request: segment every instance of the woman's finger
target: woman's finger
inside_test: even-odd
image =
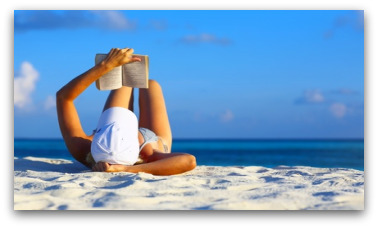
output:
[[[134,51],[135,50],[131,48],[127,48],[126,52],[130,54],[132,54]]]
[[[138,57],[132,57],[130,60],[130,62],[138,62],[136,61],[140,62],[143,61]]]

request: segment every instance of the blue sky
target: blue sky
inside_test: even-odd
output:
[[[93,66],[95,53],[106,53],[113,47],[133,47],[136,53],[150,55],[150,77],[159,81],[163,88],[174,138],[364,138],[364,30],[363,11],[202,11],[14,11],[14,137],[61,138],[56,115],[55,93],[70,80]],[[93,84],[75,101],[85,132],[90,133],[95,127],[108,93],[97,90]]]

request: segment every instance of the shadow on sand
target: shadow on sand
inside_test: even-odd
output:
[[[69,161],[57,159],[56,160],[39,158],[32,158],[27,157],[23,158],[15,158],[14,161],[14,171],[29,171],[27,170],[36,171],[44,171],[70,173],[79,173],[87,171],[91,171],[89,169],[80,163],[76,161]]]

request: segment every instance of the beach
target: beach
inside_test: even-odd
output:
[[[201,165],[189,172],[182,174],[170,176],[157,176],[145,173],[108,173],[92,172],[78,162],[62,159],[29,157],[20,158],[14,157],[14,210],[21,210],[364,210],[364,172],[356,169],[338,168],[318,168],[306,166],[279,166],[272,168],[260,166],[209,166]]]

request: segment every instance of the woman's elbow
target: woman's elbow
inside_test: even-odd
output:
[[[66,89],[64,88],[66,87],[62,87],[61,89],[56,92],[56,100],[57,102],[62,101],[68,101],[72,100],[69,96]]]
[[[57,101],[65,99],[64,91],[61,89],[57,91],[56,94],[56,99]]]

